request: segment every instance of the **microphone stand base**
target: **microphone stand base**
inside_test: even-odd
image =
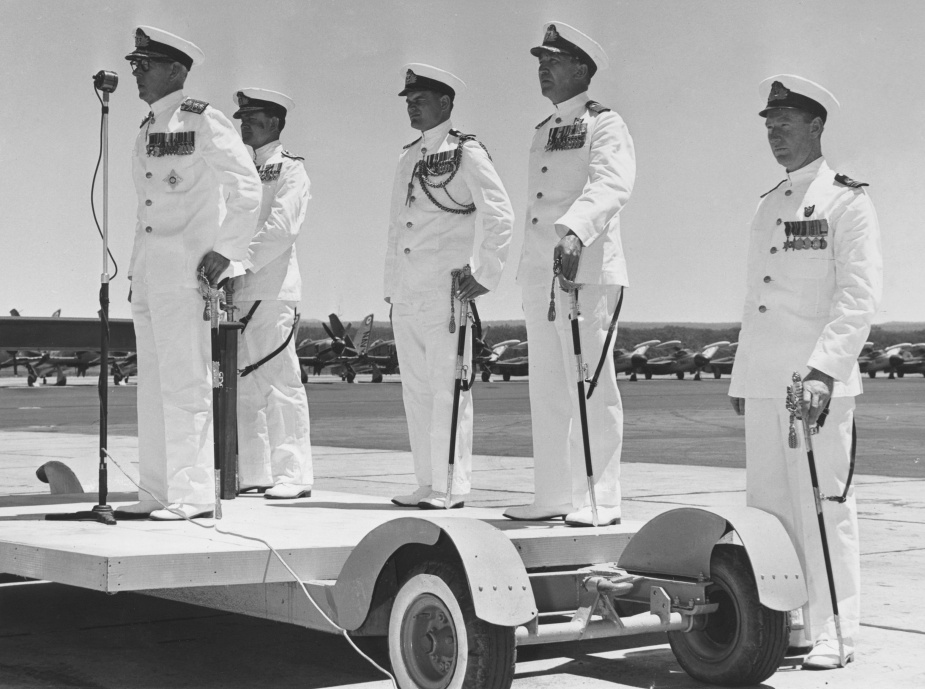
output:
[[[45,515],[45,520],[52,521],[95,521],[107,525],[116,525],[116,519],[112,508],[108,505],[97,505],[88,511],[80,511],[72,513],[48,514]]]

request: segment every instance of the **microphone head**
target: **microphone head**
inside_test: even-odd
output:
[[[104,92],[111,93],[115,91],[118,84],[118,76],[115,71],[101,70],[93,76],[94,84],[96,89]]]

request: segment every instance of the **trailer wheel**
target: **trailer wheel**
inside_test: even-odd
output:
[[[491,624],[476,618],[466,578],[456,565],[430,561],[414,567],[404,580],[394,601],[389,622],[389,652],[393,672],[401,689],[507,689],[512,685],[516,655],[514,629]]]
[[[714,550],[711,562],[711,578],[713,583],[706,591],[710,603],[719,603],[719,610],[708,615],[699,627],[690,632],[668,632],[669,641],[678,662],[689,675],[703,682],[731,686],[758,684],[772,675],[785,657],[790,629],[789,613],[769,609],[760,603],[753,573],[743,548],[736,546],[718,546]]]

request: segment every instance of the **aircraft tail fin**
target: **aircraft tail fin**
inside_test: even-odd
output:
[[[374,314],[370,313],[363,321],[363,330],[361,334],[359,347],[357,351],[360,356],[365,356],[369,348],[371,332],[373,327],[374,319]]]
[[[61,310],[60,308],[58,309],[52,313],[52,318],[59,318],[61,315]]]
[[[20,314],[18,310],[14,308],[10,310],[10,315],[13,317],[20,317]]]

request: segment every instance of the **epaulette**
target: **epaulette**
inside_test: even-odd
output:
[[[145,126],[149,121],[153,121],[154,117],[153,112],[149,112],[141,122],[140,127],[141,128]]]
[[[603,106],[597,102],[589,99],[585,106],[589,111],[595,115],[610,111],[610,109]]]
[[[483,149],[490,160],[491,160],[491,156],[487,148],[478,140],[474,134],[464,134],[459,131],[454,129],[450,129],[449,134],[458,138],[460,147],[464,146],[464,144],[470,141],[475,143]]]
[[[281,155],[287,158],[300,161],[304,161],[304,157],[297,156],[291,153],[286,150],[282,150]]]
[[[787,180],[783,180],[780,182],[774,187],[760,196],[760,198],[763,198],[775,190],[782,184]]]
[[[403,147],[404,150],[407,150],[418,142],[421,141],[422,137],[419,137],[419,138],[404,146]]]
[[[190,98],[186,98],[180,106],[181,111],[192,112],[201,115],[209,104],[208,102],[198,100]]]
[[[552,115],[550,115],[536,126],[535,129],[539,129],[547,123],[552,117]]]
[[[836,174],[834,178],[837,183],[850,187],[854,188],[858,188],[865,187],[870,185],[868,183],[858,182],[852,179],[845,175],[841,174]]]

